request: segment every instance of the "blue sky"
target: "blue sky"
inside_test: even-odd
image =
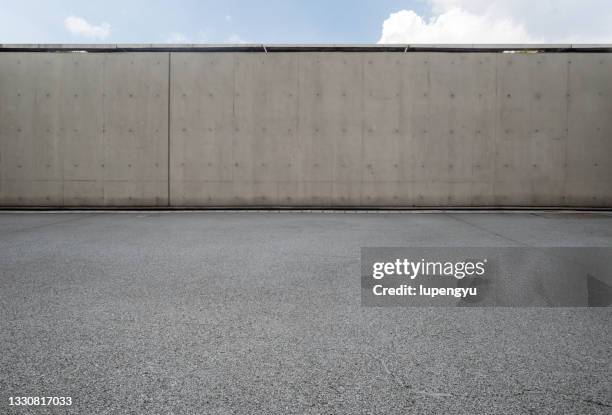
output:
[[[0,0],[0,43],[257,43],[526,43],[530,42],[585,43],[612,42],[612,0],[453,0],[326,0],[207,1],[185,0],[105,0],[56,0],[39,1],[25,0]]]
[[[163,42],[183,39],[189,42],[223,42],[234,39],[258,43],[291,43],[376,42],[380,36],[382,22],[393,12],[404,8],[426,10],[422,1],[376,0],[360,1],[281,1],[277,0],[255,1],[208,1],[186,0],[165,1],[159,0],[56,1],[2,0],[0,10],[0,42],[75,42],[88,40],[111,42]],[[110,25],[110,35],[102,38],[90,38],[71,33],[64,27],[64,20],[69,16],[81,17],[93,25],[101,25],[104,21]]]

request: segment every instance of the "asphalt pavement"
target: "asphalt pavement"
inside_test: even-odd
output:
[[[360,300],[360,248],[368,246],[435,246],[612,247],[612,212],[529,212],[0,212],[0,413],[158,414],[291,414],[432,413],[451,414],[609,414],[612,410],[612,308],[449,308],[362,307]],[[9,396],[71,396],[71,407],[9,407]]]

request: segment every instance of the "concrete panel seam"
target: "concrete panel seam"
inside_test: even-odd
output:
[[[170,187],[171,179],[171,60],[172,52],[168,52],[168,74],[167,83],[168,81],[167,90],[167,154],[167,206],[171,206],[171,185]]]

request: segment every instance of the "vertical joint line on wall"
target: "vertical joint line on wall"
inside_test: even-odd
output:
[[[497,118],[501,112],[501,104],[499,100],[499,66],[500,62],[497,54],[495,54],[493,58],[495,71],[494,80],[494,104],[495,106],[493,122],[493,129],[492,133],[493,137],[493,184],[491,188],[493,205],[498,206],[497,199],[496,189],[498,174],[498,156],[497,152],[498,144],[498,129],[501,124],[501,120]]]
[[[168,77],[167,84],[168,88],[167,95],[167,206],[170,207],[171,205],[171,187],[170,183],[171,175],[171,153],[170,155],[171,147],[170,139],[171,129],[171,52],[168,52]]]
[[[232,108],[231,143],[231,162],[233,167],[231,167],[231,176],[232,186],[233,186],[235,175],[235,169],[236,155],[235,146],[238,124],[236,113],[236,54],[232,54]]]
[[[360,167],[360,179],[359,202],[359,206],[363,206],[364,192],[365,149],[364,141],[365,117],[365,94],[367,93],[366,89],[365,78],[365,68],[363,56],[360,56],[359,64],[361,69],[360,76],[361,89],[360,106],[360,111],[361,115],[360,120]]]
[[[570,134],[569,133],[569,115],[571,95],[570,87],[571,55],[567,54],[566,63],[566,69],[565,102],[565,121],[564,130],[565,138],[563,178],[561,201],[561,205],[565,207],[568,206],[569,199],[567,192],[568,170],[568,155]]]

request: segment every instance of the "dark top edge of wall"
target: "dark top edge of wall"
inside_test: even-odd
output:
[[[286,52],[395,52],[399,53],[414,52],[478,52],[501,53],[538,53],[599,52],[608,53],[612,52],[612,44],[469,44],[454,44],[384,45],[373,44],[367,45],[317,45],[241,44],[233,45],[225,44],[0,44],[0,52],[79,52],[83,53],[110,52],[254,52],[263,53]]]

